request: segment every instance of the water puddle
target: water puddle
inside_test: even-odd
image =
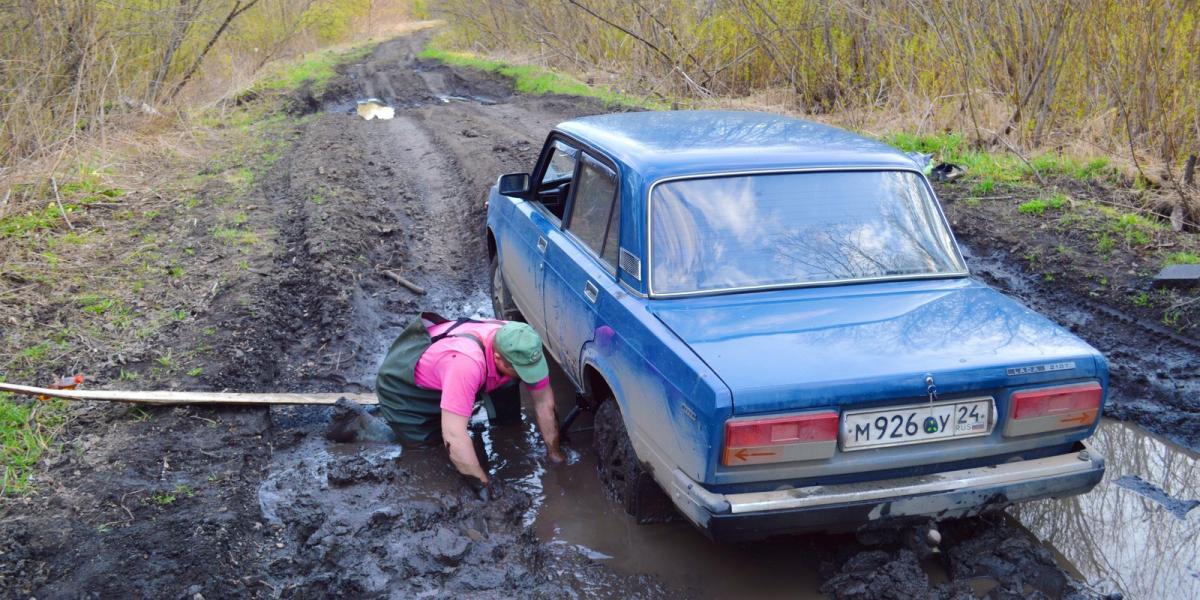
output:
[[[371,120],[375,119],[384,120],[389,120],[395,117],[395,109],[382,103],[380,100],[373,98],[363,100],[357,101],[356,111],[359,116],[366,120]]]
[[[491,469],[509,484],[531,493],[536,498],[524,518],[542,540],[554,546],[574,547],[590,558],[625,574],[651,574],[676,589],[687,590],[689,597],[708,598],[742,597],[751,589],[755,598],[820,598],[820,562],[813,555],[835,556],[838,544],[851,541],[848,537],[814,536],[736,546],[713,544],[686,521],[639,527],[617,504],[607,498],[600,484],[591,447],[590,415],[584,415],[573,426],[566,465],[547,465],[534,423],[525,416],[520,424],[490,427],[480,435]],[[574,404],[574,390],[556,366],[550,372],[561,416]],[[824,553],[814,548],[822,544],[828,545]]]
[[[1054,547],[1089,583],[1102,592],[1120,591],[1130,598],[1188,599],[1200,597],[1200,512],[1191,501],[1200,500],[1200,457],[1152,435],[1136,426],[1105,420],[1091,443],[1108,459],[1105,479],[1089,494],[1061,500],[1044,500],[1014,507],[1009,511],[1034,535]]]
[[[433,94],[441,103],[446,104],[453,102],[475,103],[486,106],[494,105],[499,102],[495,99],[487,96],[479,95],[472,95],[468,96],[449,94]]]
[[[588,418],[578,421],[571,442],[571,465],[546,466],[533,422],[526,420],[518,425],[491,427],[481,436],[492,467],[504,480],[533,494],[536,498],[526,517],[541,540],[554,544],[574,547],[619,572],[652,574],[671,585],[702,598],[738,597],[753,589],[756,598],[819,598],[821,561],[834,561],[839,548],[855,544],[851,536],[809,535],[744,545],[715,545],[686,522],[640,527],[603,493],[595,469]],[[1106,420],[1092,441],[1097,450],[1106,455],[1108,468],[1104,481],[1086,496],[1024,504],[1009,509],[1012,518],[1050,549],[1064,568],[1100,592],[1122,592],[1127,598],[1200,598],[1200,511],[1188,501],[1200,499],[1200,466],[1197,457],[1134,426]],[[551,372],[561,415],[570,406],[572,389],[557,369]],[[987,578],[967,583],[984,594],[998,582]],[[939,583],[935,568],[923,565],[933,584]],[[1145,484],[1130,485],[1130,476]]]

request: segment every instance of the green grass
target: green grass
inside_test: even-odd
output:
[[[1049,209],[1059,210],[1068,204],[1069,200],[1067,196],[1063,194],[1056,194],[1048,198],[1037,198],[1021,204],[1017,210],[1022,214],[1041,216]]]
[[[172,504],[181,498],[185,497],[189,498],[194,496],[194,492],[191,487],[185,484],[180,484],[170,491],[162,491],[154,494],[147,500],[160,506],[167,506]]]
[[[1124,213],[1110,207],[1099,206],[1100,211],[1105,217],[1104,228],[1110,233],[1122,239],[1127,247],[1146,246],[1151,244],[1157,232],[1164,230],[1168,227],[1163,224],[1135,213]]]
[[[248,246],[255,245],[261,241],[260,237],[254,232],[233,228],[217,228],[213,230],[213,236],[217,239],[223,242]]]
[[[0,219],[0,237],[26,237],[37,231],[52,229],[64,223],[56,204],[52,203],[39,210],[33,210],[20,214],[11,215]],[[69,215],[79,207],[75,205],[65,204],[64,211]]]
[[[902,132],[885,135],[883,141],[906,152],[918,152],[934,155],[934,161],[955,164],[966,168],[969,177],[992,182],[993,188],[996,183],[1013,183],[1023,180],[1027,169],[1019,158],[1010,154],[985,152],[971,149],[962,133],[946,133],[927,135],[920,135]]]
[[[471,54],[446,50],[430,46],[425,48],[418,56],[424,59],[436,60],[449,65],[468,68],[501,75],[512,79],[517,92],[534,95],[557,94],[596,98],[608,104],[617,104],[659,110],[668,108],[667,104],[639,98],[604,88],[590,86],[567,75],[535,66],[511,64],[479,57]]]
[[[1164,261],[1164,265],[1189,264],[1200,264],[1200,255],[1193,252],[1183,251],[1172,253]]]
[[[56,433],[65,421],[65,404],[60,401],[28,401],[18,402],[12,394],[0,393],[0,448],[3,454],[4,473],[0,485],[0,496],[22,494],[30,491],[29,477],[42,454],[50,448]]]
[[[46,356],[51,348],[51,343],[48,341],[43,341],[35,345],[21,350],[21,355],[27,359],[34,361],[40,360]]]
[[[989,177],[983,179],[974,185],[971,191],[972,196],[980,196],[992,193],[995,189],[996,183],[994,179]]]
[[[372,52],[378,42],[370,41],[361,45],[346,49],[336,49],[319,51],[307,54],[299,60],[286,65],[253,87],[258,91],[288,91],[299,87],[308,81],[311,85],[314,95],[319,95],[336,74],[336,68],[339,64],[364,58]]]
[[[1059,175],[1085,181],[1097,179],[1116,181],[1120,178],[1119,171],[1106,159],[1081,160],[1055,153],[1040,154],[1029,159],[1029,164],[1010,153],[973,150],[961,133],[946,133],[923,135],[902,132],[886,135],[883,141],[907,152],[918,152],[934,155],[934,160],[959,165],[966,168],[969,177],[1003,183],[1014,183],[1034,177],[1030,164],[1042,176]]]

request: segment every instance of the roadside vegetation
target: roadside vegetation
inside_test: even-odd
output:
[[[298,119],[285,115],[286,94],[300,85],[319,87],[335,75],[336,65],[365,56],[376,45],[368,33],[386,33],[404,25],[400,3],[281,0],[90,3],[66,0],[0,8],[0,54],[10,66],[0,79],[0,237],[0,380],[40,385],[81,372],[93,386],[115,381],[126,387],[195,385],[204,375],[205,356],[218,351],[199,331],[199,342],[185,347],[164,347],[162,341],[193,325],[219,293],[262,270],[278,250],[275,232],[263,213],[257,189],[285,150]],[[0,497],[31,492],[36,486],[29,475],[71,417],[66,403],[41,401],[0,393],[0,436],[4,466]],[[391,5],[385,28],[377,15]]]
[[[595,98],[607,104],[663,110],[669,107],[667,103],[615,91],[609,88],[599,87],[580,81],[564,73],[532,65],[519,65],[481,57],[467,53],[447,50],[431,46],[426,48],[419,54],[420,58],[434,60],[453,66],[468,68],[501,75],[512,79],[514,87],[518,92],[528,94],[556,94]]]
[[[1115,170],[1140,187],[1154,189],[1139,207],[1179,213],[1175,220],[1200,224],[1200,200],[1195,188],[1194,159],[1200,151],[1200,125],[1195,98],[1200,96],[1200,55],[1194,51],[1200,31],[1200,4],[1163,1],[1136,2],[1076,0],[947,3],[931,1],[887,0],[862,4],[827,0],[762,0],[723,2],[588,0],[447,0],[428,4],[432,15],[446,18],[451,26],[439,42],[443,47],[562,70],[620,93],[688,106],[740,106],[795,113],[857,130],[951,145],[954,154],[982,177],[1018,177],[1023,167],[1047,175],[1057,171],[1106,176]]]
[[[1075,1],[994,3],[883,2],[857,6],[830,0],[693,3],[675,2],[448,0],[427,9],[450,24],[423,56],[508,75],[522,91],[588,95],[652,110],[668,107],[753,109],[787,113],[852,129],[961,169],[962,176],[939,187],[953,219],[961,211],[1004,222],[1002,234],[1036,280],[1070,288],[1082,298],[1098,299],[1179,332],[1200,331],[1200,306],[1194,292],[1150,289],[1150,279],[1164,266],[1193,263],[1200,254],[1200,192],[1194,177],[1200,134],[1195,97],[1199,78],[1181,82],[1180,73],[1200,74],[1200,58],[1190,49],[1200,34],[1200,13],[1195,5]]]

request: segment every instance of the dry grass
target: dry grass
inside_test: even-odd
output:
[[[619,92],[687,106],[755,107],[820,120],[885,136],[898,132],[920,135],[962,132],[975,149],[1024,154],[1063,153],[1085,159],[1104,156],[1147,184],[1166,187],[1177,200],[1200,197],[1195,188],[1183,186],[1182,167],[1188,156],[1200,153],[1200,55],[1194,51],[1200,35],[1200,5],[1159,0],[1131,3],[1114,0],[984,1],[883,0],[866,3],[841,0],[739,0],[728,2],[589,0],[448,0],[438,5],[452,27],[440,42],[447,47],[487,55],[525,55],[529,63],[563,70],[579,78],[619,87]],[[1200,222],[1200,206],[1196,206],[1191,218]]]

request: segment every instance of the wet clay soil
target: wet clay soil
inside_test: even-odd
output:
[[[1181,502],[1198,496],[1196,469],[1167,444],[1145,452],[1160,458],[1133,459],[1108,477],[1136,476],[1151,487],[1110,485],[1081,500],[1039,502],[1015,513],[943,523],[941,552],[933,553],[916,538],[924,529],[901,529],[856,536],[804,536],[742,546],[714,546],[684,522],[638,527],[599,491],[585,415],[571,441],[567,466],[548,466],[531,421],[489,427],[477,418],[478,449],[507,487],[497,500],[482,502],[463,486],[441,452],[382,445],[331,444],[321,437],[329,412],[319,408],[142,409],[82,404],[76,408],[61,452],[51,453],[36,481],[37,495],[7,502],[0,511],[0,596],[62,598],[95,597],[215,598],[420,597],[536,598],[723,597],[949,598],[1084,597],[1120,590],[1149,597],[1163,590],[1196,590],[1195,553],[1157,568],[1153,577],[1136,576],[1135,554],[1105,554],[1126,535],[1142,536],[1145,554],[1194,537],[1197,510],[1178,518],[1154,491]],[[528,170],[548,129],[563,119],[612,110],[584,98],[516,96],[504,79],[415,60],[424,36],[386,42],[361,64],[349,65],[319,98],[302,89],[291,98],[288,110],[304,118],[295,129],[290,149],[256,190],[257,218],[276,230],[279,248],[267,263],[219,293],[197,323],[161,342],[181,347],[205,342],[220,350],[208,356],[199,388],[250,391],[360,391],[372,389],[374,367],[408,315],[425,308],[447,315],[489,315],[482,195],[500,173]],[[365,121],[356,114],[356,100],[374,98],[395,109],[394,119]],[[380,273],[391,268],[429,292],[419,297]],[[558,372],[554,376],[561,412],[571,406],[572,392]],[[990,254],[989,281],[1004,281],[1005,257]],[[1035,294],[1024,299],[1045,310],[1054,303]],[[1153,531],[1127,525],[1140,519],[1159,524]],[[1109,425],[1115,449],[1129,444]],[[1125,380],[1147,366],[1134,362]]]

